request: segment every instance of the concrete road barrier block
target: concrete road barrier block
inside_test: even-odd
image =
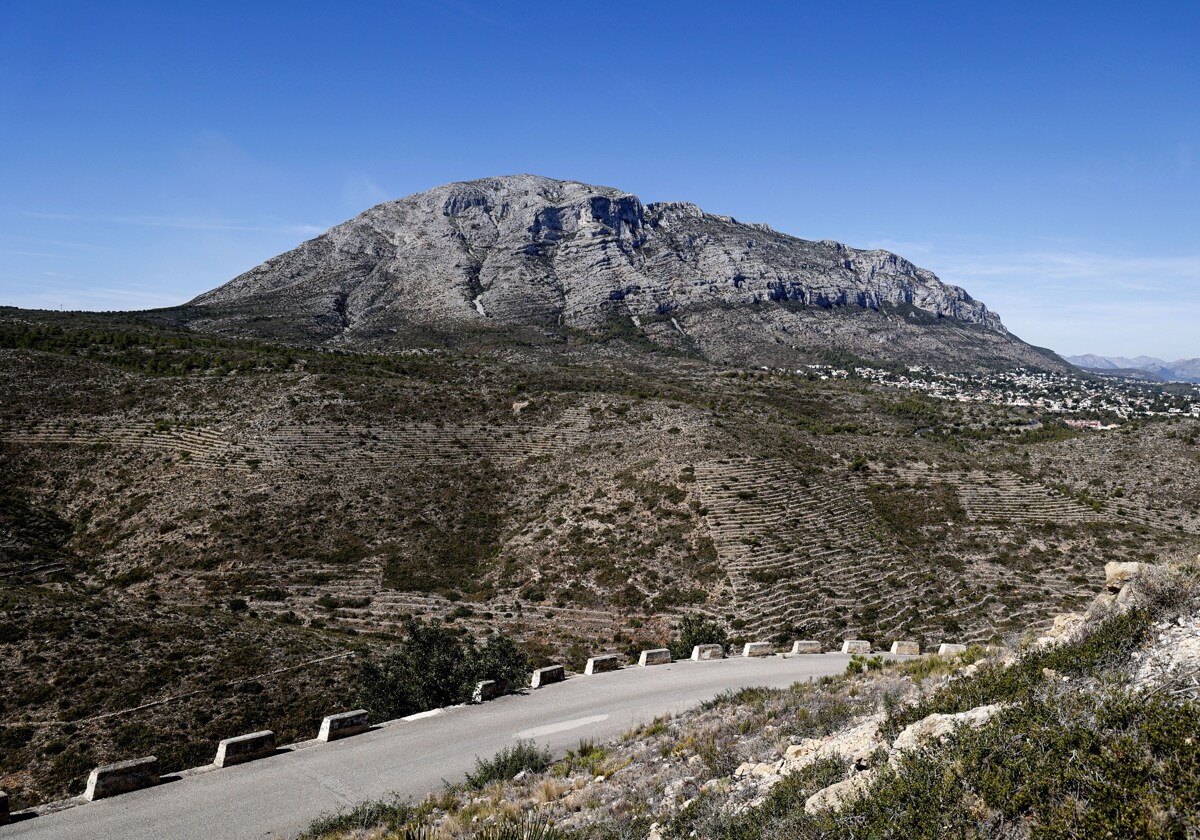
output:
[[[898,655],[920,655],[920,650],[919,643],[912,641],[902,641],[898,640],[893,642],[890,650],[891,654]]]
[[[672,661],[670,650],[665,648],[644,650],[640,654],[638,665],[643,667],[666,664],[670,664]]]
[[[273,754],[276,750],[275,737],[273,731],[266,730],[219,741],[218,751],[214,763],[218,767],[226,767],[251,761],[266,757]]]
[[[759,657],[772,655],[774,652],[774,645],[769,642],[749,642],[744,645],[742,656],[745,657]]]
[[[476,703],[480,703],[495,699],[503,694],[505,690],[505,686],[501,683],[495,680],[484,680],[477,683],[472,696],[472,702]]]
[[[8,823],[10,819],[9,814],[9,805],[7,793],[0,791],[0,826]]]
[[[585,675],[589,675],[617,670],[621,668],[623,663],[623,657],[619,654],[605,654],[603,655],[595,656],[588,659],[585,669]]]
[[[715,644],[703,644],[694,646],[692,651],[691,658],[694,661],[721,659],[726,655],[722,645],[713,643]]]
[[[871,645],[869,641],[863,640],[852,640],[848,639],[843,642],[841,653],[846,654],[868,654],[871,650]]]
[[[939,646],[937,653],[944,656],[949,655],[954,655],[964,653],[967,649],[967,645],[958,644],[944,643]]]
[[[553,665],[537,669],[532,673],[531,687],[536,689],[548,684],[562,681],[566,678],[564,665]]]
[[[791,654],[819,654],[823,651],[820,641],[806,640],[799,640],[792,643]]]
[[[369,730],[369,712],[361,709],[331,715],[324,718],[318,735],[318,740],[326,742],[356,735]]]
[[[152,786],[159,783],[160,777],[157,758],[153,756],[119,762],[94,768],[89,776],[84,796],[89,802]]]

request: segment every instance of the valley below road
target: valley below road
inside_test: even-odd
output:
[[[151,788],[34,817],[14,814],[15,823],[0,829],[0,837],[27,840],[94,840],[99,837],[132,840],[191,840],[198,837],[241,838],[284,838],[297,836],[318,816],[392,794],[417,800],[448,782],[459,782],[478,757],[487,758],[520,739],[534,740],[560,755],[583,739],[609,740],[659,715],[680,713],[726,690],[752,686],[780,687],[844,671],[850,658],[843,653],[698,662],[684,661],[648,668],[631,667],[603,675],[581,676],[520,695],[509,695],[481,705],[451,707],[388,723],[361,735],[329,743],[305,742],[258,761],[211,772],[188,771],[182,778]]]

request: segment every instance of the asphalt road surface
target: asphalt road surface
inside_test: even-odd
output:
[[[477,756],[486,758],[523,737],[547,745],[557,757],[583,739],[608,740],[661,714],[681,712],[727,689],[750,686],[786,687],[796,681],[843,672],[850,656],[839,654],[814,655],[676,663],[573,678],[521,695],[511,695],[480,705],[452,707],[384,725],[364,734],[326,744],[309,742],[248,764],[198,773],[151,788],[34,817],[14,814],[14,823],[0,828],[1,840],[176,840],[296,837],[318,816],[395,793],[415,800],[440,787],[443,780],[460,781]]]

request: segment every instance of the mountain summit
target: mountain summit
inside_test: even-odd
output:
[[[936,363],[953,367],[1029,365],[1059,369],[1061,361],[1010,336],[997,315],[962,289],[888,251],[855,249],[833,241],[807,241],[678,202],[644,204],[637,196],[615,189],[528,175],[517,175],[450,184],[382,204],[196,298],[180,310],[194,328],[354,346],[406,346],[474,340],[498,331],[556,337],[620,335],[736,363],[791,363],[837,350],[872,359]]]

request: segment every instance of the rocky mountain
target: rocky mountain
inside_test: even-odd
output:
[[[1200,382],[1200,358],[1184,359],[1169,361],[1143,355],[1134,358],[1120,357],[1108,357],[1091,354],[1064,357],[1073,364],[1087,369],[1101,371],[1142,371],[1157,379],[1185,382]]]
[[[378,206],[196,298],[176,313],[194,329],[358,347],[403,347],[470,343],[499,335],[552,340],[615,335],[731,363],[784,364],[839,350],[866,358],[936,363],[944,367],[1065,367],[1059,358],[1012,337],[996,315],[962,289],[888,251],[856,249],[833,241],[807,241],[678,202],[644,204],[638,197],[615,189],[527,175],[450,184]]]

